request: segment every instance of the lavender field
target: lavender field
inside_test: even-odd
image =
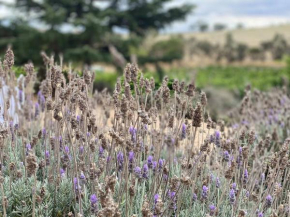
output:
[[[0,167],[1,171],[0,216],[39,216],[114,217],[129,216],[133,217],[214,216],[286,217],[290,215],[290,161],[289,157],[290,137],[290,99],[287,93],[287,86],[267,92],[252,90],[250,86],[245,87],[243,100],[232,110],[228,120],[212,120],[206,94],[193,84],[176,80],[169,84],[166,76],[158,88],[153,79],[144,78],[137,65],[129,64],[125,67],[123,76],[118,79],[112,95],[105,90],[101,92],[93,92],[94,73],[86,70],[80,74],[63,65],[62,59],[55,59],[42,53],[43,63],[46,69],[46,77],[41,83],[39,92],[35,96],[33,86],[39,82],[32,62],[23,66],[25,74],[17,78],[13,70],[14,56],[12,49],[8,49],[0,66],[1,90]]]

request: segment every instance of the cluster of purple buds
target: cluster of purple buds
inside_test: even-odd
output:
[[[194,192],[192,198],[193,202],[196,202],[197,200],[197,194],[195,193]]]
[[[82,186],[85,185],[86,181],[86,178],[83,172],[82,171],[79,177],[80,183]]]
[[[239,147],[239,154],[236,161],[237,162],[239,169],[241,165],[242,167],[242,147]]]
[[[62,167],[60,170],[60,176],[63,177],[65,176],[65,171]]]
[[[133,172],[134,158],[134,153],[135,152],[131,151],[130,150],[128,158],[129,162],[128,166],[129,172]]]
[[[157,170],[156,171],[157,167],[157,161],[153,161],[152,169],[154,174],[155,174]]]
[[[148,166],[149,168],[153,168],[153,156],[149,155],[151,156],[148,156],[147,161]]]
[[[45,151],[45,155],[46,165],[50,165],[50,155],[49,151]]]
[[[23,102],[23,91],[21,90],[19,90],[18,95],[19,101],[21,105]]]
[[[69,153],[69,147],[67,146],[65,146],[64,153],[68,155]]]
[[[224,161],[229,162],[230,158],[230,155],[228,151],[224,151],[223,156]]]
[[[42,132],[42,136],[44,140],[46,136],[46,132],[47,133],[45,128],[43,128]]]
[[[215,131],[215,145],[218,147],[220,147],[220,132],[219,131]]]
[[[183,123],[182,126],[181,139],[185,139],[186,137],[186,128],[187,128],[186,124]]]
[[[235,190],[232,188],[229,193],[229,200],[231,205],[235,205],[234,204],[236,200]]]
[[[134,142],[138,141],[137,140],[137,129],[132,126],[129,128],[129,131],[131,135],[131,140]]]
[[[80,146],[79,149],[79,155],[82,155],[84,152],[84,146]]]
[[[93,193],[90,197],[91,211],[93,214],[97,214],[98,212],[98,203],[97,203],[98,201],[97,196],[94,194]]]
[[[169,208],[175,211],[177,207],[176,204],[177,199],[176,194],[176,192],[172,191],[169,190],[168,192],[168,196],[170,200],[170,203]]]
[[[28,155],[28,154],[31,149],[31,145],[29,143],[27,144],[26,145],[26,155]]]
[[[164,164],[164,160],[163,159],[159,159],[158,163],[158,167],[159,171],[163,168]]]
[[[159,197],[158,193],[157,195],[156,193],[154,196],[154,204],[156,204]]]
[[[216,209],[217,208],[213,205],[211,205],[209,206],[210,212],[210,216],[214,216]]]
[[[234,181],[234,184],[233,182],[231,188],[234,189],[235,193],[237,190],[237,185]]]
[[[104,157],[104,150],[102,146],[100,146],[99,149],[99,156],[100,158]]]
[[[144,164],[142,170],[142,176],[144,179],[148,179],[149,177],[149,169],[147,164]]]
[[[80,193],[81,189],[81,186],[79,184],[78,178],[75,177],[73,180],[74,184],[74,189],[76,194]]]
[[[40,104],[39,102],[41,109],[41,111],[44,112],[45,110],[45,98],[42,94],[40,97]]]
[[[121,153],[120,151],[117,155],[117,161],[118,167],[118,171],[122,171],[123,170],[124,158],[122,151]]]
[[[220,188],[220,180],[218,176],[216,179],[216,188]]]
[[[207,200],[208,194],[208,187],[204,185],[202,189],[202,198],[203,200]]]
[[[35,106],[35,117],[36,119],[39,114],[40,112],[39,105],[36,101]]]
[[[244,185],[247,184],[248,180],[248,173],[247,169],[245,169],[243,179],[243,183]]]
[[[134,168],[134,174],[139,178],[141,178],[142,177],[141,168],[137,166]]]
[[[265,204],[266,208],[270,208],[272,204],[273,200],[271,195],[267,195],[266,199],[266,203]]]

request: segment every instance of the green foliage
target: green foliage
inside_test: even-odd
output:
[[[120,1],[122,0],[109,1],[107,7],[102,7],[98,4],[94,4],[94,1],[78,0],[80,1],[54,0],[46,0],[42,1],[34,0],[17,0],[14,6],[14,9],[21,12],[26,15],[25,19],[18,17],[12,19],[0,21],[0,53],[4,53],[8,44],[11,44],[17,57],[16,64],[22,64],[32,60],[35,65],[39,65],[43,62],[39,54],[44,49],[49,55],[53,53],[56,57],[61,54],[64,56],[66,61],[73,61],[79,63],[84,63],[90,65],[94,62],[98,61],[105,62],[112,62],[108,48],[108,44],[115,44],[125,58],[129,61],[133,48],[136,48],[145,37],[146,33],[152,29],[157,31],[165,27],[175,21],[184,19],[193,10],[194,6],[190,4],[186,4],[176,7],[165,9],[164,5],[168,0],[141,1],[137,0],[132,0]],[[125,39],[116,34],[114,28],[118,28],[129,32],[129,38]],[[44,30],[40,30],[30,25],[31,21],[37,21],[44,24]],[[164,57],[166,60],[175,57],[171,54]]]
[[[221,31],[226,29],[227,28],[225,24],[219,23],[214,24],[214,27],[213,27],[215,31]]]
[[[170,62],[174,60],[178,60],[182,59],[183,55],[183,51],[184,43],[182,39],[175,37],[173,37],[168,40],[164,40],[156,42],[151,48],[147,57],[141,58],[140,57],[140,61],[141,63],[150,62],[161,62],[159,61],[166,62]]]
[[[223,88],[233,90],[238,90],[242,92],[246,84],[251,84],[255,88],[262,90],[267,90],[273,87],[282,85],[282,77],[287,76],[286,70],[284,69],[269,68],[247,67],[238,67],[230,66],[226,67],[218,66],[213,66],[209,67],[198,69],[198,75],[197,73],[196,81],[197,85],[202,88],[209,85],[211,86]]]
[[[115,83],[116,83],[117,79],[120,76],[116,73],[108,73],[96,72],[95,76],[94,89],[96,89],[100,91],[104,89],[104,88],[108,88],[109,91],[113,91]]]

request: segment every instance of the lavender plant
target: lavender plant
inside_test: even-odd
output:
[[[194,83],[187,85],[176,80],[169,86],[166,76],[160,87],[156,88],[154,79],[145,79],[136,65],[128,64],[124,70],[123,79],[118,80],[113,95],[105,91],[93,93],[93,85],[94,75],[87,70],[81,77],[69,68],[67,78],[63,75],[64,66],[61,59],[59,63],[44,53],[42,54],[47,75],[35,100],[33,94],[33,86],[36,79],[33,64],[25,65],[24,87],[15,88],[16,80],[12,67],[14,63],[13,51],[9,49],[0,68],[1,78],[0,84],[8,86],[9,94],[0,93],[5,105],[1,108],[3,119],[0,130],[0,154],[1,216],[97,216],[101,217],[138,216],[148,217],[183,216],[285,216],[289,216],[290,201],[289,186],[289,149],[290,141],[287,129],[289,110],[289,99],[285,92],[282,96],[276,93],[254,93],[254,98],[250,100],[250,89],[243,102],[239,113],[231,119],[232,126],[226,127],[223,121],[215,123],[207,113],[207,99],[205,93],[196,91]],[[9,109],[11,96],[24,106],[15,111],[20,119],[15,120]],[[270,123],[265,120],[266,113],[278,119]],[[265,136],[267,132],[277,132],[277,137]]]

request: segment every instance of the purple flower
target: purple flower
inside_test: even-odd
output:
[[[49,151],[45,151],[45,157],[48,158],[50,157],[50,155]]]
[[[243,183],[246,184],[248,180],[248,173],[247,169],[245,169],[244,174],[244,176]]]
[[[194,203],[196,200],[197,202],[197,196],[194,192],[193,195],[192,199]]]
[[[142,177],[146,179],[148,179],[149,175],[148,173],[149,171],[148,165],[146,164],[144,164],[142,170]]]
[[[123,167],[124,159],[123,153],[121,152],[120,151],[117,155],[118,170],[118,171],[122,171]]]
[[[129,169],[130,174],[133,170],[134,158],[134,153],[135,152],[131,151],[130,150],[128,158],[129,160],[128,169],[129,167]]]
[[[45,98],[42,94],[40,97],[40,102],[39,103],[41,107],[41,111],[44,112],[45,108]]]
[[[81,172],[80,179],[83,179],[81,180],[85,179],[85,174],[84,176],[83,172]]]
[[[232,188],[235,192],[236,194],[237,191],[237,184],[236,183],[232,183],[231,189]]]
[[[157,162],[158,161],[153,161],[153,166],[152,166],[154,174],[156,172]]]
[[[35,119],[39,114],[40,112],[39,108],[39,104],[37,103],[35,103]]]
[[[214,176],[211,172],[210,177],[210,181],[213,182],[215,177]]]
[[[134,153],[135,152],[131,151],[129,153],[128,159],[129,157],[129,162],[133,162],[134,158]]]
[[[65,170],[61,168],[60,171],[61,178],[62,177],[66,176],[65,175]]]
[[[149,155],[151,156],[148,156],[147,161],[149,168],[152,168],[153,164],[153,156]]]
[[[217,147],[220,147],[220,132],[219,131],[215,131],[215,143]]]
[[[164,164],[164,160],[160,159],[159,158],[158,165],[159,170],[161,170],[162,169]]]
[[[220,180],[218,176],[216,179],[216,188],[220,188]]]
[[[26,145],[26,155],[28,155],[28,153],[31,149],[31,145],[29,143],[27,144]]]
[[[97,204],[98,200],[96,195],[94,194],[93,193],[90,197],[91,208],[91,212],[95,214],[97,214],[98,210],[98,205]]]
[[[225,161],[228,162],[230,159],[230,155],[228,151],[224,151],[223,156]]]
[[[135,129],[132,125],[129,129],[129,131],[131,135],[131,140],[134,142],[136,142],[137,138],[136,140],[137,136],[136,133],[137,135],[137,129]]]
[[[272,204],[273,199],[272,199],[271,195],[267,195],[266,200],[266,208],[270,208]]]
[[[104,151],[103,147],[101,145],[99,148],[99,157],[103,157]]]
[[[67,146],[65,146],[65,153],[68,154],[69,154],[69,147]]]
[[[83,154],[84,150],[84,146],[80,146],[79,149],[79,154]]]
[[[175,210],[176,210],[177,206],[176,205],[177,197],[176,196],[176,192],[172,191],[169,190],[168,193],[168,195],[171,201],[170,204],[169,208]]]
[[[46,130],[47,129],[43,128],[42,133],[43,138],[45,138],[46,134]]]
[[[79,193],[77,192],[81,190],[81,186],[79,184],[78,178],[74,177],[73,181],[74,183],[74,188],[76,192],[77,193]]]
[[[187,128],[186,124],[183,123],[182,126],[181,139],[185,139],[186,137],[186,128]]]
[[[141,173],[141,168],[137,166],[137,167],[134,168],[134,172],[137,177],[140,178],[141,178],[142,174]]]
[[[207,199],[208,195],[208,187],[204,185],[202,189],[202,197],[205,201]]]
[[[157,195],[156,193],[154,196],[154,204],[156,204],[159,197],[158,193]]]
[[[22,103],[23,101],[23,91],[21,90],[20,89],[18,93],[19,95],[19,102]]]
[[[96,204],[98,202],[97,197],[95,194],[93,194],[90,196],[90,200],[91,204]]]
[[[215,131],[215,136],[216,140],[219,140],[220,138],[220,132],[219,131]]]
[[[262,212],[258,212],[258,217],[263,217],[263,213]]]
[[[214,216],[214,215],[216,208],[214,205],[210,205],[209,207],[210,211],[210,216]]]
[[[235,190],[232,188],[230,191],[229,196],[230,204],[233,205],[234,204],[236,199],[235,194]]]

